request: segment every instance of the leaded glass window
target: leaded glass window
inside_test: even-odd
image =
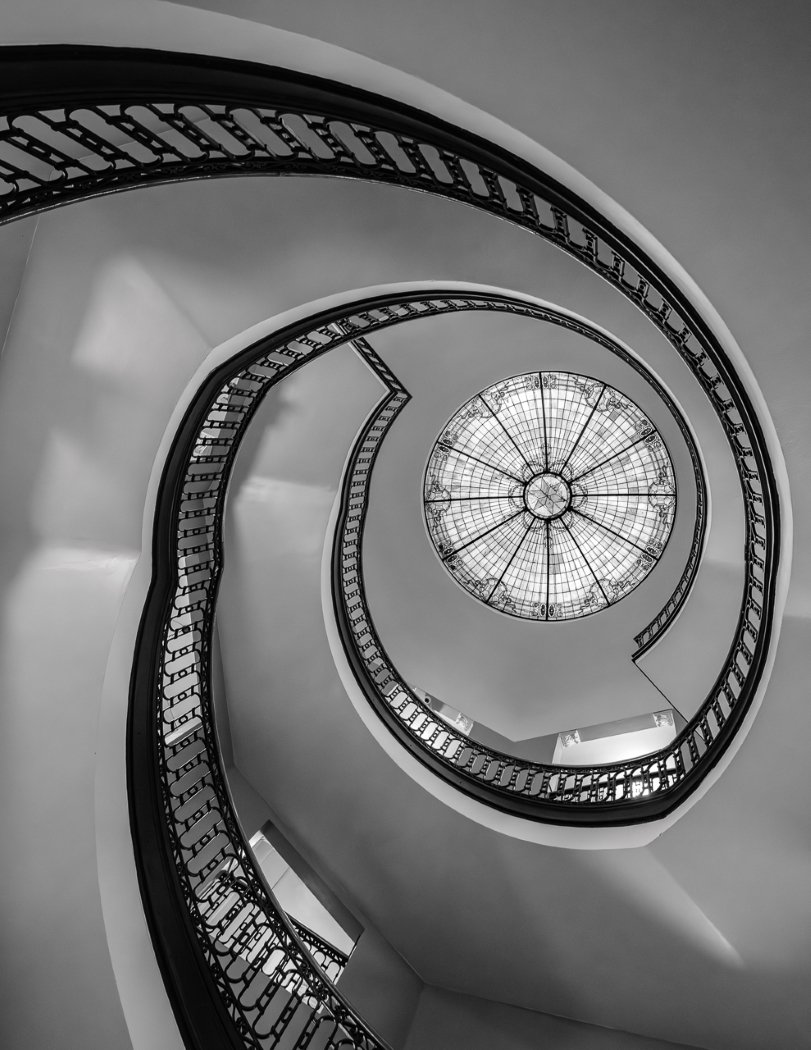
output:
[[[616,389],[596,379],[565,372],[535,372],[508,378],[480,392],[454,414],[442,431],[430,455],[424,482],[424,508],[429,535],[444,566],[469,593],[493,608],[520,617],[539,620],[573,619],[597,612],[626,596],[653,570],[669,538],[675,514],[676,484],[670,455],[658,431],[638,406]]]

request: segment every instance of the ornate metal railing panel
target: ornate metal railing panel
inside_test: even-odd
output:
[[[280,924],[269,922],[268,918],[282,916],[281,908],[273,915],[265,905],[258,906],[248,879],[240,873],[237,858],[223,858],[198,887],[197,894],[201,914],[211,935],[211,943],[220,965],[229,981],[229,990],[251,1023],[247,1029],[243,1027],[244,1045],[274,1046],[283,1043],[291,1048],[317,1047],[321,1050],[350,1046],[381,1046],[364,1031],[357,1039],[357,1021],[348,1009],[335,1010],[336,1002],[324,996],[324,988],[338,979],[348,958],[308,928],[288,916],[288,922],[316,965],[302,965],[302,953],[294,949]],[[197,824],[206,818],[198,814]],[[318,969],[324,975],[317,981]]]
[[[343,972],[348,961],[348,955],[321,937],[311,929],[288,914],[291,924],[310,954],[329,980],[335,983]]]
[[[728,439],[740,478],[746,519],[744,598],[732,645],[710,694],[658,765],[616,776],[601,769],[539,773],[523,782],[513,767],[482,755],[461,776],[461,755],[447,776],[465,786],[490,781],[481,798],[502,802],[525,796],[541,819],[591,823],[652,819],[679,803],[723,753],[754,696],[769,654],[780,544],[780,508],[766,443],[748,394],[702,313],[660,267],[596,208],[530,162],[479,136],[401,103],[317,77],[217,58],[104,48],[13,47],[0,52],[0,221],[135,186],[217,176],[319,174],[376,181],[429,192],[476,207],[530,231],[582,262],[637,305],[674,347],[710,400]],[[334,344],[337,313],[247,352],[211,377],[186,415],[165,467],[155,515],[152,584],[144,611],[133,672],[128,741],[128,775],[136,858],[151,932],[184,1038],[194,1047],[295,1045],[376,1047],[380,1044],[333,989],[275,905],[239,831],[221,769],[209,693],[211,625],[222,556],[220,528],[227,477],[239,440],[262,394],[279,378]],[[415,305],[369,304],[348,321],[348,331],[357,335],[424,312]],[[678,610],[695,575],[689,567],[670,605],[639,637],[649,646]]]

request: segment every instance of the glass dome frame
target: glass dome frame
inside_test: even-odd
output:
[[[658,565],[672,535],[678,504],[678,490],[672,456],[658,429],[637,403],[608,382],[578,373],[544,369],[510,376],[476,393],[448,418],[429,454],[423,474],[423,514],[429,541],[448,573],[465,592],[489,608],[522,619],[546,622],[579,619],[610,608],[636,589]],[[590,475],[600,485],[597,492],[587,489],[581,479]]]

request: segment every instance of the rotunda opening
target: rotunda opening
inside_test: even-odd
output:
[[[676,509],[676,482],[671,458],[662,438],[647,415],[622,392],[597,379],[573,373],[552,371],[516,375],[482,390],[457,410],[442,430],[429,457],[424,480],[424,509],[429,536],[444,567],[469,594],[496,610],[522,618],[543,621],[581,618],[613,605],[640,584],[655,567],[670,536]]]

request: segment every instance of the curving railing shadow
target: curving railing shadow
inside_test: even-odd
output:
[[[158,183],[234,175],[327,175],[376,181],[434,193],[498,216],[545,239],[589,267],[634,303],[671,343],[709,398],[729,441],[741,483],[746,517],[744,600],[732,645],[713,689],[680,738],[675,786],[667,763],[623,798],[600,799],[600,780],[581,770],[558,783],[554,801],[538,775],[525,785],[543,819],[590,823],[653,819],[679,803],[722,756],[755,695],[769,656],[780,545],[780,508],[765,439],[747,391],[701,311],[639,245],[583,198],[526,159],[432,115],[372,93],[312,76],[225,59],[122,49],[71,47],[12,47],[0,54],[0,222],[97,195]],[[128,785],[136,863],[151,935],[183,1038],[194,1048],[289,1046],[378,1048],[383,1045],[344,1002],[273,899],[241,834],[220,765],[209,686],[212,617],[222,563],[221,524],[227,479],[239,441],[263,394],[280,378],[353,334],[362,334],[426,312],[415,305],[371,301],[315,317],[239,354],[205,381],[180,426],[162,474],[153,532],[153,575],[135,648],[128,727]],[[651,644],[684,600],[693,577],[688,571],[667,612],[640,635],[640,646]]]

